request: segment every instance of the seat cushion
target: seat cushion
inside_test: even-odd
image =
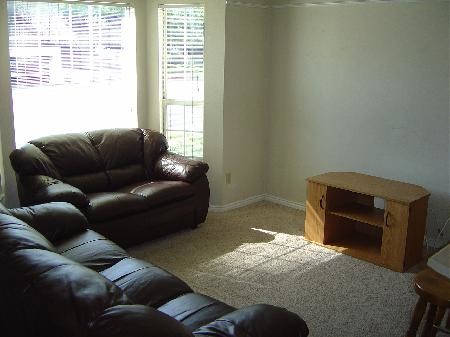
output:
[[[122,188],[119,191],[128,193],[145,198],[148,207],[153,207],[167,203],[188,198],[194,194],[194,190],[190,183],[179,181],[152,181],[150,182],[142,182],[129,185]]]
[[[236,309],[224,303],[202,294],[194,293],[188,293],[173,300],[157,308],[162,312],[176,319],[181,322],[191,331],[193,331],[204,325],[213,321],[218,318],[235,310]]]
[[[97,271],[101,271],[112,266],[123,259],[128,257],[127,252],[117,245],[100,234],[92,230],[88,230],[80,234],[76,235],[69,239],[59,242],[56,246],[57,252],[69,259],[78,262],[84,266]]]
[[[120,192],[102,192],[87,194],[89,201],[88,218],[92,224],[92,222],[100,222],[135,213],[144,211],[148,209],[147,201],[144,197],[136,194]]]
[[[166,271],[147,262],[130,257],[121,261],[100,273],[121,288],[124,292],[134,303],[157,307],[181,295],[192,291],[190,287],[183,281]]]

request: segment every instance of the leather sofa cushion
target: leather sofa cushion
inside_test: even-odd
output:
[[[125,166],[118,168],[110,169],[106,171],[107,174],[110,180],[110,186],[112,190],[114,190],[129,184],[145,180],[146,178],[146,170],[142,164],[134,164],[132,165]]]
[[[134,303],[157,307],[181,295],[192,291],[190,287],[184,282],[168,272],[147,262],[130,257],[121,261],[100,273],[113,282],[122,289],[125,293]]]
[[[85,193],[89,193],[107,190],[109,185],[108,178],[107,174],[103,171],[89,173],[77,175],[61,178],[64,182],[75,187],[79,189]]]
[[[17,297],[16,302],[21,306],[23,319],[30,331],[30,336],[63,336],[67,337],[76,336],[86,336],[91,322],[107,308],[115,305],[131,303],[121,290],[111,282],[96,272],[64,257],[56,253],[38,249],[22,249],[8,255],[8,261],[4,264],[9,270],[2,275],[10,284],[10,289]]]
[[[135,194],[120,192],[101,192],[97,193],[86,194],[89,200],[88,217],[91,222],[100,222],[135,213],[147,210],[148,206],[145,198],[139,195]]]
[[[148,207],[153,207],[174,201],[185,199],[193,195],[194,193],[194,189],[191,184],[180,181],[153,181],[149,182],[144,182],[132,184],[119,189],[121,192],[125,192],[145,198]]]
[[[142,133],[140,129],[108,129],[89,132],[87,133],[98,152],[106,170],[126,166],[132,164],[143,163]]]
[[[38,147],[42,152],[48,156],[61,175],[64,177],[102,171],[103,167],[100,158],[87,135],[82,133],[78,133],[76,134],[69,134],[44,137],[30,142],[32,144]]]
[[[227,314],[235,310],[236,309],[224,303],[202,294],[194,293],[188,293],[169,302],[158,308],[162,312],[176,319],[181,322],[191,331],[193,331],[204,325],[213,321],[217,318]]]
[[[10,215],[4,214],[0,214],[0,256],[21,249],[41,249],[51,251],[55,251],[56,249],[45,237],[32,227],[20,220]]]
[[[21,173],[19,174],[23,176],[34,175],[43,175],[48,176],[59,179],[60,175],[57,169],[48,157],[36,146],[32,144],[26,144],[19,149],[15,149],[10,155],[11,164],[15,171]]]
[[[106,309],[93,323],[90,327],[89,337],[195,337],[184,326],[172,318],[150,307],[142,305],[117,305],[117,306]]]
[[[196,336],[258,336],[277,337],[294,336],[303,337],[308,336],[309,330],[305,322],[298,315],[288,311],[287,309],[266,304],[255,304],[229,313],[224,316],[218,318],[214,321],[201,327],[193,333]]]
[[[34,206],[11,209],[12,215],[22,220],[45,236],[47,240],[53,243],[83,232],[87,230],[88,224],[86,217],[75,207],[73,205],[63,202],[54,202]]]
[[[84,232],[64,241],[58,243],[56,246],[58,253],[66,257],[98,272],[110,267],[129,256],[124,250],[114,243],[95,231],[88,230]]]

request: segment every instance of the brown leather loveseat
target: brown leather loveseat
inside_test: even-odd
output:
[[[307,325],[299,316],[285,309],[265,304],[258,304],[237,310],[231,306],[207,296],[194,292],[187,284],[170,273],[150,263],[131,257],[121,248],[103,236],[87,228],[87,220],[81,212],[68,203],[51,203],[9,210],[0,205],[0,269],[2,273],[0,280],[0,329],[2,337],[224,337],[306,337],[308,333]]]
[[[81,210],[87,217],[92,228],[123,246],[127,246],[183,228],[194,227],[205,220],[209,205],[209,184],[206,175],[209,166],[205,163],[168,152],[167,139],[157,131],[139,129],[112,129],[73,134],[50,136],[31,141],[21,148],[13,151],[10,156],[11,163],[18,176],[19,195],[22,206],[58,201],[69,202]]]

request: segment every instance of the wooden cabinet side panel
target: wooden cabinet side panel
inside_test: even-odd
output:
[[[406,244],[406,237],[408,225],[409,209],[409,205],[402,204],[391,201],[387,201],[385,205],[385,212],[387,212],[387,225],[386,223],[383,229],[382,246],[382,251],[381,251],[384,264],[393,270],[402,272],[404,269],[404,263]]]
[[[425,232],[427,212],[428,202],[428,197],[424,197],[416,201],[410,205],[409,221],[406,240],[405,263],[405,267],[406,269],[418,263],[422,259],[423,247],[423,243]]]
[[[326,202],[325,198],[327,189],[327,187],[323,185],[312,182],[308,182],[307,189],[306,213],[305,226],[305,235],[306,239],[316,242],[320,243],[324,243],[325,204]]]

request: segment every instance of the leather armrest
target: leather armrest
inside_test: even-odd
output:
[[[89,331],[89,337],[194,337],[179,321],[159,311],[147,306],[141,305],[117,305],[106,310],[90,324]]]
[[[265,304],[257,304],[237,310],[221,317],[210,323],[194,331],[195,336],[234,337],[306,337],[309,333],[306,323],[297,315],[285,309]]]
[[[89,203],[87,196],[79,189],[73,186],[51,177],[40,175],[30,176],[21,177],[21,182],[24,187],[32,193],[33,203],[62,202],[68,202],[79,208],[87,207]]]
[[[26,207],[17,208],[9,210],[10,214],[23,221],[38,231],[47,238],[50,242],[54,243],[86,230],[88,227],[88,222],[85,216],[75,207],[69,203],[61,202],[53,202],[50,203]]]
[[[180,180],[192,183],[203,175],[207,173],[209,167],[207,163],[197,160],[190,159],[186,157],[179,155],[173,153],[167,152],[160,157],[156,162],[155,167],[154,174],[157,179],[166,180]]]

